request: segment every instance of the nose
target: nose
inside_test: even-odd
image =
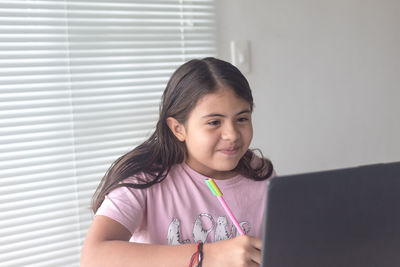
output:
[[[221,136],[223,140],[235,141],[240,138],[240,133],[235,124],[233,123],[226,123],[222,129],[222,131]]]

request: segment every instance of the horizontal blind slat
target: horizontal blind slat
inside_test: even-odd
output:
[[[4,235],[3,233],[0,243],[2,246],[10,243],[21,242],[28,239],[38,239],[43,238],[43,232],[51,231],[54,233],[60,231],[60,228],[68,227],[76,230],[77,225],[75,219],[72,220],[68,218],[76,218],[76,207],[70,209],[47,211],[47,210],[39,214],[35,214],[29,213],[20,217],[19,219],[6,218],[1,224],[4,230],[8,230]],[[21,220],[25,220],[22,223]]]
[[[74,258],[74,266],[78,266],[79,260],[79,247],[76,243],[76,240],[68,240],[66,241],[59,242],[52,244],[54,245],[49,244],[29,249],[21,250],[14,253],[4,255],[4,265],[2,266],[52,266],[50,265],[46,265],[52,262],[60,262],[60,259],[69,258]],[[0,262],[3,262],[3,258],[0,258]]]

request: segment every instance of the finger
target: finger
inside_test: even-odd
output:
[[[252,262],[251,261],[248,265],[248,267],[260,267],[260,263]]]
[[[255,248],[259,250],[263,249],[262,248],[262,240],[258,238],[251,237],[251,245]]]
[[[250,249],[249,254],[250,260],[255,263],[260,264],[261,262],[261,250],[255,248],[251,248],[253,249]]]

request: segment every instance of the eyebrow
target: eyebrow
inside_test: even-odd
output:
[[[202,118],[217,117],[225,117],[227,116],[222,114],[216,113],[212,113],[202,116]],[[236,116],[246,113],[250,113],[252,112],[248,109],[246,109],[241,111],[234,116]]]

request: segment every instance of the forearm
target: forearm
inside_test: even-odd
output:
[[[197,250],[197,244],[173,245],[158,245],[129,242],[131,235],[129,231],[123,226],[117,222],[109,218],[102,216],[96,216],[87,234],[81,257],[81,267],[99,267],[106,266],[119,267],[126,266],[133,267],[137,266],[156,267],[162,266],[181,267],[188,266],[192,256]],[[260,262],[262,241],[259,239],[248,236],[239,236],[234,238],[213,243],[205,243],[203,247],[203,267],[208,267],[215,266],[222,267],[245,266],[257,266]]]
[[[81,259],[81,266],[86,267],[97,266],[95,267],[108,266],[122,267],[125,266],[133,267],[138,266],[142,267],[161,266],[172,266],[170,267],[188,266],[192,255],[196,252],[197,248],[196,244],[176,245],[172,246],[164,245],[155,245],[135,243],[124,241],[103,241],[97,244],[92,244],[83,248]]]

